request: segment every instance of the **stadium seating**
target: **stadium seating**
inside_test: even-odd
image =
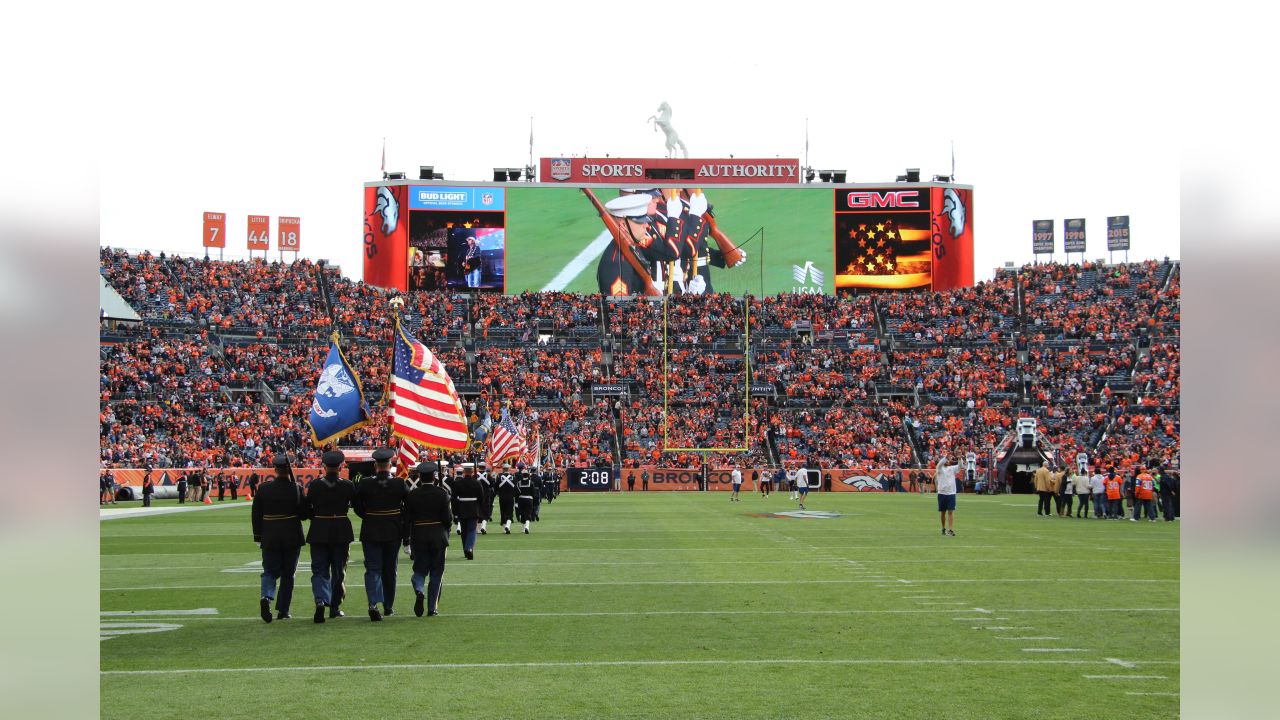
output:
[[[506,411],[532,428],[541,452],[558,464],[608,463],[698,466],[704,454],[663,448],[749,447],[749,451],[719,454],[719,463],[845,467],[929,467],[942,453],[953,459],[975,451],[982,469],[1019,416],[1037,417],[1048,441],[1068,458],[1083,450],[1102,465],[1176,459],[1178,452],[1180,281],[1177,263],[1148,261],[1121,265],[1036,265],[1000,271],[993,280],[955,292],[838,297],[806,294],[767,297],[685,296],[663,301],[555,292],[508,296],[417,291],[404,296],[403,325],[435,350],[463,394],[470,423],[482,435]],[[391,293],[346,278],[321,262],[226,262],[100,249],[100,273],[142,316],[142,325],[103,325],[100,363],[101,461],[104,466],[261,464],[270,452],[285,449],[309,463],[317,457],[304,421],[315,377],[331,334],[336,331],[374,409],[375,420],[343,443],[389,443],[379,403],[390,368]],[[622,396],[592,394],[600,384],[624,386]],[[744,392],[752,387],[750,424],[743,423]],[[749,342],[743,320],[750,310]]]

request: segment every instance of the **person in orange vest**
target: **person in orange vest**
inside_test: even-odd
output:
[[[1136,522],[1144,511],[1149,521],[1154,522],[1156,518],[1154,503],[1154,477],[1146,471],[1145,467],[1140,466],[1135,485],[1135,501],[1133,511],[1133,515],[1130,520]]]
[[[1107,514],[1107,519],[1121,519],[1123,512],[1121,496],[1121,492],[1122,482],[1118,472],[1113,471],[1106,481],[1105,489],[1108,507]]]

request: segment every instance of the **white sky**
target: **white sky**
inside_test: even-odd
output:
[[[524,166],[528,157],[529,116],[535,116],[534,158],[567,154],[661,156],[663,139],[644,122],[664,99],[674,108],[673,124],[696,157],[803,156],[805,117],[810,118],[810,165],[848,169],[850,181],[890,182],[908,166],[921,168],[923,177],[950,171],[949,143],[955,141],[958,181],[975,186],[976,276],[982,280],[1006,260],[1030,261],[1031,220],[1054,218],[1061,248],[1061,218],[1086,217],[1091,258],[1105,257],[1105,216],[1130,214],[1134,241],[1129,258],[1179,256],[1177,131],[1170,115],[1176,77],[1158,70],[1173,48],[1173,20],[1142,5],[1130,10],[1115,3],[1047,12],[1022,3],[978,12],[971,3],[916,3],[905,5],[703,3],[642,6],[590,3],[363,5],[333,10],[314,5],[219,6],[201,15],[150,14],[111,48],[100,92],[108,111],[98,114],[102,245],[200,253],[201,212],[228,212],[228,255],[243,254],[246,214],[286,215],[301,216],[304,255],[338,262],[349,277],[361,275],[362,182],[378,179],[382,138],[386,136],[388,169],[416,175],[419,164],[432,164],[450,180],[488,180],[493,166]]]

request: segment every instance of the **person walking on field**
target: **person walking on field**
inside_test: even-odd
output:
[[[1050,508],[1053,491],[1054,475],[1049,469],[1047,459],[1034,473],[1034,486],[1039,498],[1037,508],[1037,516],[1051,516]]]
[[[1087,519],[1089,514],[1089,502],[1092,494],[1091,487],[1091,480],[1089,476],[1086,472],[1078,472],[1073,477],[1073,488],[1078,504],[1076,515],[1077,518],[1083,517]]]
[[[946,465],[946,456],[939,457],[935,478],[935,484],[938,501],[938,509],[940,513],[941,531],[942,536],[955,536],[954,527],[954,513],[957,493],[956,476],[961,466],[959,462],[952,465]]]
[[[740,501],[739,495],[743,479],[740,469],[734,468],[731,474],[731,484],[732,486],[731,501]]]

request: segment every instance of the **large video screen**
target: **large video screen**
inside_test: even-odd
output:
[[[726,292],[736,294],[820,293],[825,294],[945,289],[973,284],[973,198],[971,189],[918,186],[839,188],[815,186],[788,188],[630,188],[563,186],[398,186],[390,188],[365,188],[366,282],[404,289],[479,291],[515,294],[527,291],[565,291],[623,296]]]

